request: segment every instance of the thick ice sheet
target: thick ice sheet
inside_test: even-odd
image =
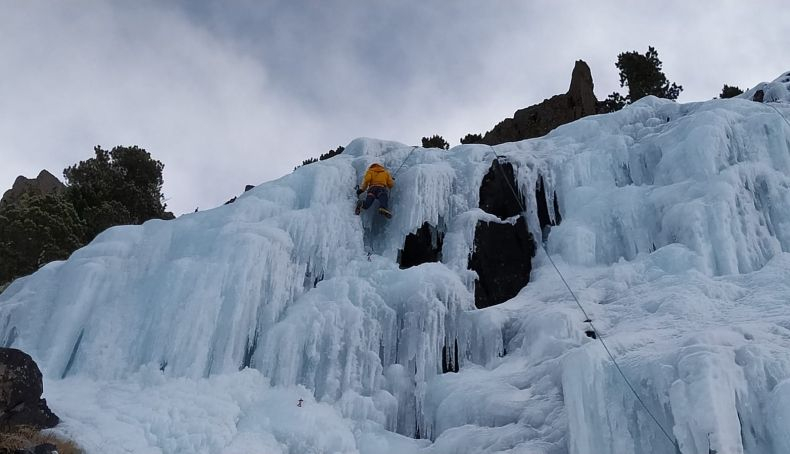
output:
[[[47,375],[47,396],[65,424],[56,430],[67,432],[93,452],[249,452],[252,446],[265,452],[592,453],[675,453],[674,448],[634,399],[599,344],[584,335],[583,317],[540,250],[530,284],[511,302],[484,310],[473,309],[473,273],[466,268],[477,220],[493,219],[477,208],[479,185],[497,152],[515,165],[519,188],[525,196],[529,228],[555,258],[644,401],[685,454],[729,453],[786,454],[790,441],[787,429],[790,382],[790,129],[790,75],[765,85],[776,109],[744,98],[682,105],[649,97],[613,114],[589,117],[559,128],[543,138],[498,146],[463,145],[446,152],[369,139],[354,140],[342,155],[297,169],[294,173],[251,190],[231,205],[141,226],[111,228],[66,261],[51,264],[12,285],[0,297],[0,342],[31,353]],[[374,160],[397,172],[390,222],[369,213],[353,216],[354,186]],[[400,271],[395,260],[405,237],[426,221],[444,231],[443,261]],[[560,206],[562,224],[540,232],[534,189],[539,176]],[[441,374],[442,349],[458,341],[461,373]],[[308,406],[295,407],[300,396]]]

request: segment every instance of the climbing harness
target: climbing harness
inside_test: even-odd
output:
[[[412,146],[410,151],[404,159],[401,164],[398,168],[392,175],[393,181],[397,175],[403,167],[408,159],[417,148],[417,146]],[[355,210],[355,214],[359,215],[361,210],[362,202],[359,198],[359,194],[357,194],[357,201]],[[379,213],[388,218],[392,218],[392,214],[386,209],[386,213],[381,213],[381,209]],[[355,185],[355,191],[359,191],[359,185]]]
[[[591,318],[586,311],[578,298],[553,260],[547,249],[545,241],[541,245],[552,266],[581,311],[585,318],[585,323],[589,323],[589,328],[586,332],[589,337],[599,340],[604,349],[621,377],[642,407],[658,427],[663,434],[675,447],[679,453],[679,446],[677,442],[664,427],[653,413],[647,406],[628,379],[605,342],[603,337],[594,325]],[[496,157],[496,165],[507,185],[520,207],[523,213],[526,213],[526,207],[507,177],[506,176],[499,161],[503,157],[496,153],[493,147],[489,145],[489,147]]]

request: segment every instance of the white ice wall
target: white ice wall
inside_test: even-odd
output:
[[[122,378],[149,364],[161,368],[166,376],[196,378],[236,371],[247,362],[279,385],[305,385],[321,401],[336,404],[347,418],[373,421],[392,431],[432,437],[439,452],[472,452],[474,437],[508,440],[501,446],[529,446],[537,452],[671,452],[621,383],[597,345],[582,335],[576,310],[539,253],[531,285],[509,304],[480,311],[473,310],[472,273],[466,269],[477,220],[491,218],[477,208],[480,183],[495,155],[490,146],[464,145],[448,151],[417,149],[392,142],[358,138],[335,158],[301,167],[292,174],[247,192],[233,204],[167,221],[109,229],[66,261],[49,264],[33,275],[18,280],[0,296],[0,342],[31,352],[49,377],[82,376],[100,380]],[[682,446],[683,454],[701,453],[709,440],[720,452],[778,453],[788,444],[774,418],[787,415],[776,403],[787,399],[787,340],[778,332],[745,343],[707,332],[691,337],[695,328],[733,323],[719,314],[726,313],[743,322],[760,319],[763,310],[780,311],[787,302],[729,298],[729,276],[756,276],[748,279],[784,279],[790,240],[790,124],[787,103],[775,103],[776,109],[743,98],[682,105],[650,97],[614,114],[589,117],[556,129],[546,137],[493,147],[515,165],[519,189],[526,195],[529,230],[556,256],[625,361],[625,368]],[[354,186],[374,160],[398,172],[391,198],[395,217],[388,222],[372,213],[353,216]],[[400,271],[395,260],[406,236],[428,221],[445,232],[443,262]],[[542,175],[549,197],[557,196],[563,221],[544,238],[538,227],[535,183]],[[458,338],[463,368],[459,375],[440,375],[442,348]],[[782,77],[769,86],[778,100],[789,85]],[[755,427],[744,436],[733,433],[740,427]]]

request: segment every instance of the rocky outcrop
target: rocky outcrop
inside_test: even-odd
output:
[[[516,191],[517,186],[515,182],[514,171],[512,164],[508,162],[504,162],[500,164],[499,160],[494,160],[491,167],[483,179],[481,185],[479,195],[479,207],[485,212],[496,215],[503,220],[520,214],[521,210],[522,198],[521,203],[513,196],[513,191]]]
[[[237,200],[238,196],[234,196],[233,198],[224,203],[224,205],[227,205],[233,203]],[[246,185],[244,191],[245,193],[254,188],[256,187],[253,185]]]
[[[0,348],[0,432],[13,430],[14,427],[26,426],[38,429],[51,428],[58,424],[59,418],[47,407],[46,400],[41,398],[43,392],[42,375],[38,367],[31,357],[20,350],[9,348]]]
[[[33,454],[57,454],[57,446],[50,443],[43,443],[33,448]]]
[[[490,222],[478,222],[475,231],[474,249],[469,262],[469,268],[475,271],[479,275],[475,287],[475,304],[479,309],[502,303],[516,296],[521,289],[528,284],[531,271],[531,259],[535,253],[535,243],[532,235],[528,232],[526,222],[523,216],[519,216],[515,224]]]
[[[474,247],[470,257],[468,267],[477,273],[478,278],[475,282],[475,304],[479,309],[499,304],[515,296],[529,281],[531,270],[531,260],[535,253],[535,243],[532,235],[528,230],[526,220],[522,212],[523,196],[518,192],[512,164],[495,160],[491,168],[484,178],[480,188],[480,208],[504,221],[508,219],[516,222],[478,222],[475,229]],[[514,197],[514,190],[521,201]]]
[[[513,118],[508,118],[501,122],[483,136],[482,143],[492,145],[543,136],[556,127],[576,120],[585,116],[595,114],[598,102],[593,91],[593,80],[589,66],[583,61],[579,60],[575,64],[572,74],[570,88],[566,94],[557,95],[539,104],[516,111]]]
[[[35,179],[29,179],[23,176],[17,177],[11,189],[5,192],[0,202],[0,206],[7,204],[12,204],[19,200],[24,194],[35,195],[44,195],[63,192],[66,186],[53,175],[46,170],[42,170]]]
[[[415,232],[408,234],[405,240],[403,249],[399,251],[399,264],[402,269],[411,267],[430,262],[437,262],[441,261],[441,253],[443,241],[443,233],[439,231],[432,225],[426,222]]]

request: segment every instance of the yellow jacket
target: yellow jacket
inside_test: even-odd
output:
[[[386,169],[381,164],[373,163],[368,169],[364,177],[360,190],[364,191],[365,190],[372,186],[379,186],[388,188],[392,188],[394,185],[394,180]]]

